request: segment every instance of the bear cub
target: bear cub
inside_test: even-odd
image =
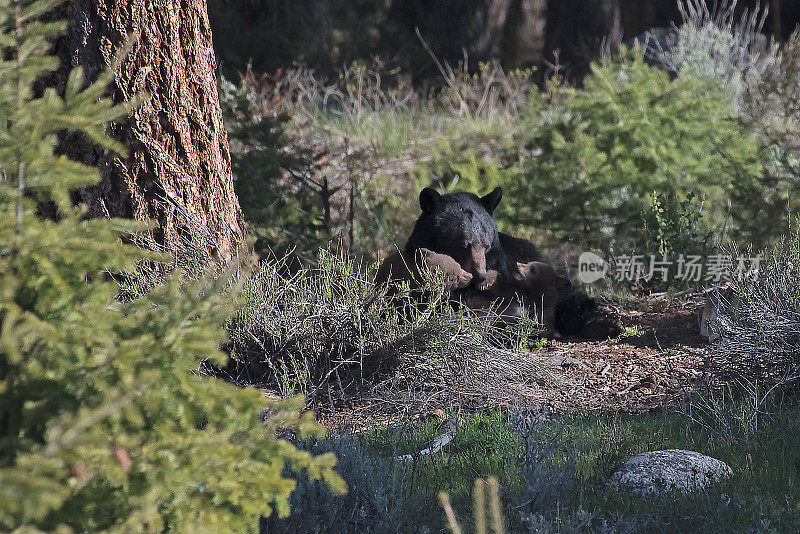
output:
[[[538,322],[544,327],[547,337],[561,337],[555,326],[555,311],[562,298],[572,287],[570,280],[556,272],[551,264],[536,261],[525,263],[516,263],[517,269],[512,275],[513,283],[520,291],[526,303],[534,307]]]
[[[451,257],[447,255],[436,253],[426,248],[419,248],[416,252],[416,261],[411,261],[406,253],[396,252],[386,258],[382,263],[376,275],[376,284],[385,284],[391,282],[409,281],[412,288],[419,288],[423,281],[421,274],[422,270],[437,270],[444,273],[446,290],[451,291],[469,286],[473,278],[472,274],[466,271]]]
[[[499,279],[497,271],[489,270],[485,281],[479,285],[479,291],[466,296],[463,300],[468,307],[474,310],[486,309],[494,303],[496,311],[504,316],[519,317],[535,312],[537,320],[542,326],[547,337],[561,337],[555,326],[555,311],[563,295],[571,289],[570,280],[556,272],[552,265],[537,260],[525,263],[516,262],[516,270],[512,273],[511,284]]]

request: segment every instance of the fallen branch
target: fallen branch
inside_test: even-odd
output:
[[[439,451],[451,441],[454,439],[459,425],[460,425],[460,420],[456,419],[448,419],[442,423],[441,427],[445,428],[449,427],[448,431],[435,438],[429,447],[421,450],[416,455],[412,454],[403,455],[396,457],[397,460],[402,461],[412,460],[416,456],[421,456],[434,454]]]

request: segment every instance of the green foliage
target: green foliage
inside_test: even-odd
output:
[[[758,144],[737,122],[728,103],[715,88],[686,75],[672,81],[667,73],[647,65],[636,51],[625,51],[617,60],[594,65],[582,88],[552,86],[542,108],[533,113],[528,135],[521,138],[528,148],[542,151],[523,161],[511,194],[517,218],[548,229],[558,238],[596,247],[645,247],[641,240],[643,217],[653,206],[649,196],[654,190],[681,206],[693,191],[701,213],[699,224],[701,235],[722,227],[729,215],[743,231],[751,230],[755,224],[750,212],[761,207],[761,199],[743,197],[743,190],[750,192],[762,179],[762,168],[759,162]]]
[[[697,194],[691,190],[682,201],[673,197],[653,191],[649,197],[651,204],[649,210],[644,213],[645,226],[649,234],[649,239],[647,243],[651,248],[644,251],[649,254],[665,256],[668,252],[683,251],[704,252],[696,249],[698,244],[707,242],[710,236],[701,237],[701,219],[702,207],[697,201]]]
[[[457,149],[446,144],[438,151],[433,153],[430,162],[418,165],[414,171],[413,176],[417,189],[430,186],[436,187],[443,191],[468,191],[482,196],[504,181],[499,168],[492,160],[488,161],[477,154],[473,148]]]
[[[748,96],[743,116],[748,128],[759,133],[762,139],[765,165],[772,179],[770,187],[756,193],[768,199],[777,198],[783,208],[782,213],[790,212],[795,215],[800,208],[800,154],[798,141],[800,130],[800,32],[794,32],[781,49],[776,63],[768,70],[755,87],[748,88]],[[781,228],[786,230],[786,225],[782,223]]]
[[[231,142],[231,158],[236,190],[251,236],[256,236],[255,249],[259,255],[266,256],[272,253],[282,256],[291,248],[308,257],[329,237],[330,228],[326,226],[324,217],[327,185],[316,177],[317,166],[313,163],[314,155],[310,149],[291,147],[283,127],[289,117],[278,112],[274,102],[263,94],[273,88],[269,77],[263,76],[259,81],[249,69],[237,86],[223,79],[222,84],[221,99]]]
[[[63,96],[51,88],[34,94],[33,83],[56,68],[58,59],[46,53],[65,25],[39,21],[57,2],[0,0],[0,263],[0,530],[119,531],[255,531],[259,515],[288,514],[288,497],[296,482],[282,475],[285,463],[342,491],[345,485],[333,471],[333,455],[314,456],[276,438],[277,428],[292,427],[304,433],[320,430],[307,414],[301,416],[302,399],[268,403],[254,389],[240,389],[194,371],[205,358],[221,364],[226,358],[219,348],[226,335],[219,325],[236,301],[226,290],[226,278],[182,285],[177,278],[130,303],[114,302],[118,288],[106,274],[133,270],[136,261],[149,255],[118,238],[144,226],[120,220],[84,220],[82,209],[70,203],[69,190],[98,181],[98,171],[53,154],[57,134],[64,130],[82,131],[104,149],[124,150],[105,135],[103,125],[128,111],[104,98],[110,74],[88,85],[79,68],[71,72]],[[41,202],[52,202],[58,220],[44,220],[35,215]],[[264,425],[258,417],[265,405],[271,412]]]

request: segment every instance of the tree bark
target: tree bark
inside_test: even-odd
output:
[[[245,240],[245,226],[241,209],[234,192],[227,136],[223,125],[215,75],[216,67],[205,0],[69,0],[60,13],[68,19],[67,34],[55,43],[55,50],[61,61],[61,68],[55,77],[55,84],[63,84],[67,71],[80,65],[90,81],[114,64],[114,59],[132,36],[135,41],[131,52],[117,68],[111,93],[115,101],[126,101],[138,95],[150,95],[127,121],[109,127],[109,133],[129,148],[126,156],[100,154],[78,135],[64,136],[60,148],[67,156],[100,166],[102,180],[98,185],[79,191],[80,199],[88,205],[89,216],[122,217],[157,221],[153,236],[158,244],[171,248],[182,243],[200,244],[215,259],[227,264]]]

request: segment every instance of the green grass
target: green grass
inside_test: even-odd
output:
[[[413,468],[416,472],[414,490],[424,495],[434,496],[441,490],[447,490],[456,503],[469,501],[475,478],[484,478],[495,475],[503,485],[514,486],[518,484],[518,477],[514,476],[514,464],[519,452],[519,443],[513,431],[504,421],[501,412],[474,413],[464,419],[452,441],[445,448],[446,454],[441,453],[414,458]],[[426,448],[441,432],[439,419],[431,419],[414,425],[376,427],[364,433],[360,438],[361,444],[371,452],[385,457],[412,454]]]
[[[636,414],[575,413],[512,429],[508,416],[498,411],[466,415],[453,440],[439,453],[402,462],[395,457],[424,449],[438,433],[439,419],[399,425],[379,425],[357,435],[333,435],[309,448],[315,452],[334,450],[340,460],[341,474],[351,486],[368,487],[370,494],[393,495],[386,502],[398,503],[393,522],[397,532],[436,532],[444,527],[444,519],[436,497],[439,491],[448,491],[461,526],[471,525],[473,479],[496,476],[501,483],[506,525],[511,532],[533,531],[555,532],[619,530],[667,532],[793,532],[800,527],[800,408],[794,406],[775,407],[757,430],[734,424],[747,400],[743,398],[727,402],[724,413],[711,417],[698,412],[690,416],[676,413]],[[729,463],[735,476],[693,495],[674,494],[663,498],[636,497],[609,487],[608,480],[621,463],[636,453],[669,448],[691,449]],[[313,520],[306,512],[309,483],[303,483],[295,496],[294,522],[300,516]],[[355,527],[342,523],[335,526],[342,532],[387,532],[386,523],[371,525],[368,520]],[[372,478],[362,471],[375,463],[391,474]],[[348,497],[327,496],[331,503],[338,502],[340,516]],[[316,530],[296,522],[291,527],[298,532]],[[741,429],[739,433],[723,429],[721,425]]]

